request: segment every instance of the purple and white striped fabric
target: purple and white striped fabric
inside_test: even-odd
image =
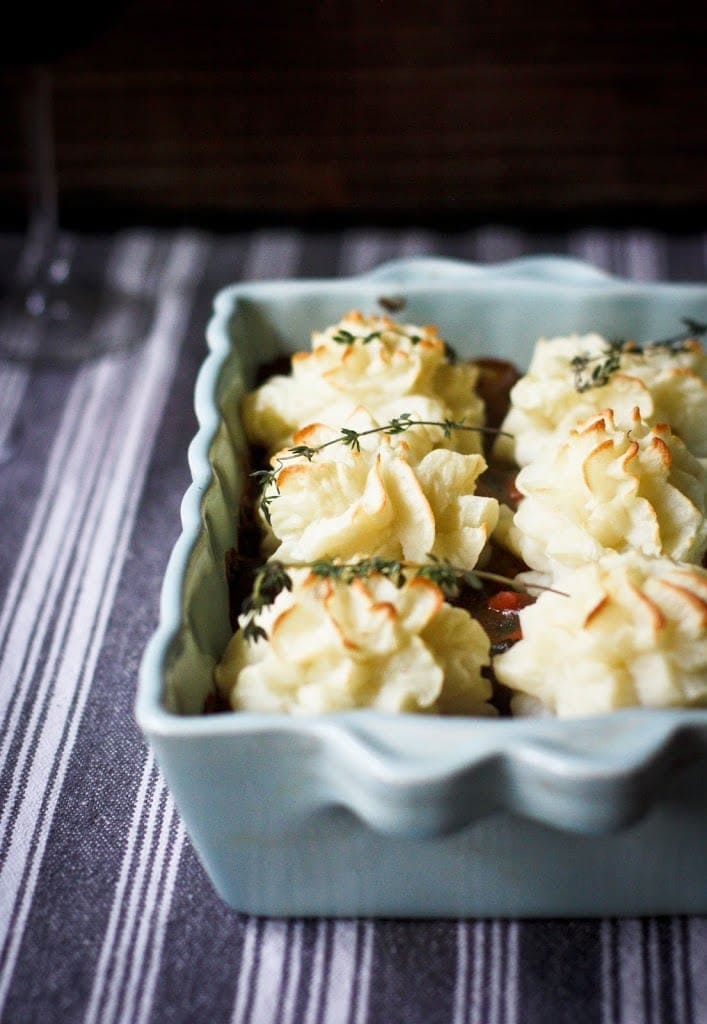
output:
[[[141,347],[70,370],[41,370],[0,363],[0,933],[0,1020],[5,1024],[134,1024],[205,1021],[214,1024],[526,1024],[568,1021],[603,1024],[696,1024],[707,1019],[707,919],[506,922],[476,921],[265,920],[238,915],[219,902],[196,859],[164,784],[134,725],[132,711],[138,662],[156,621],[161,577],[179,526],[179,504],[187,483],[186,447],[194,431],[192,387],[204,351],[203,332],[214,291],[234,280],[289,276],[330,276],[364,271],[385,259],[430,253],[490,262],[534,252],[568,252],[635,279],[706,279],[707,235],[591,230],[546,235],[490,226],[453,234],[411,229],[301,233],[291,230],[264,230],[229,236],[142,231],[76,240],[74,263],[101,261],[107,280],[136,282],[156,300],[152,330]],[[17,239],[0,239],[0,273],[6,281],[18,252]]]

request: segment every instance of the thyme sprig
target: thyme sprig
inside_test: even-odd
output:
[[[579,393],[583,393],[593,388],[604,386],[608,383],[612,375],[619,369],[621,353],[624,351],[625,341],[610,341],[604,353],[594,356],[584,353],[573,358],[570,364],[574,373],[574,388]]]
[[[381,337],[381,330],[373,331],[364,336],[360,335],[356,335],[349,331],[343,328],[339,328],[336,334],[333,335],[332,340],[337,343],[349,346],[353,345],[357,341],[361,341],[365,346],[372,341]],[[421,339],[417,338],[414,340],[418,341]]]
[[[281,592],[292,589],[292,580],[284,564],[274,560],[266,563],[255,571],[251,594],[244,601],[241,608],[241,613],[247,617],[243,627],[243,636],[249,642],[254,642],[260,639],[267,639],[267,632],[255,621],[258,614],[265,608],[272,604]]]
[[[384,331],[376,330],[366,335],[357,335],[341,326],[331,338],[337,344],[351,346],[359,340],[365,346],[375,339],[379,339]],[[399,297],[379,297],[378,302],[391,312],[397,312],[405,306],[406,300]],[[415,334],[407,334],[403,326],[391,322],[385,329],[406,336],[413,346],[418,344],[423,340],[421,335]],[[458,353],[452,345],[444,340],[445,357],[449,363],[453,365],[457,363],[459,358]]]
[[[678,354],[687,350],[688,342],[707,334],[707,324],[688,317],[682,317],[681,321],[685,326],[685,330],[669,337],[648,342],[641,346],[632,341],[624,339],[609,340],[605,352],[595,356],[586,353],[575,356],[570,362],[574,375],[574,385],[577,392],[582,393],[593,388],[605,386],[620,367],[621,355],[625,352],[642,355],[660,349],[666,350],[672,354]]]
[[[318,445],[299,444],[289,447],[284,454],[278,454],[275,458],[275,465],[268,469],[254,471],[250,475],[259,481],[262,489],[260,503],[260,507],[267,522],[271,522],[269,506],[279,495],[277,479],[286,462],[302,458],[311,463],[316,455],[330,446],[341,444],[356,452],[361,451],[361,438],[380,433],[390,436],[399,435],[416,426],[440,427],[448,440],[456,430],[498,434],[503,432],[495,428],[467,424],[463,419],[456,421],[451,419],[437,420],[414,419],[411,413],[402,413],[386,423],[360,431],[347,427],[342,427],[336,436]]]
[[[426,579],[438,586],[448,601],[456,599],[464,585],[480,591],[484,581],[499,583],[516,591],[528,593],[532,590],[550,590],[555,593],[562,592],[536,584],[525,584],[515,579],[479,569],[465,569],[430,554],[429,562],[421,563],[375,556],[351,562],[323,559],[308,561],[284,562],[274,559],[263,564],[255,572],[252,593],[242,604],[241,613],[245,618],[241,629],[244,639],[249,642],[268,638],[265,630],[257,621],[258,614],[272,604],[281,592],[292,589],[291,569],[307,569],[316,577],[349,584],[356,579],[364,579],[374,575],[381,575],[391,580],[400,589],[408,579]]]

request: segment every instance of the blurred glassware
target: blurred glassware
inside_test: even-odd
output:
[[[13,34],[14,46],[6,38],[0,54],[6,63],[27,63],[22,118],[26,133],[28,222],[23,248],[13,279],[5,285],[0,301],[0,358],[41,363],[71,363],[136,345],[146,336],[155,305],[143,292],[126,290],[104,280],[99,267],[82,268],[80,275],[72,266],[71,253],[73,246],[71,236],[60,230],[55,130],[53,111],[53,74],[49,61],[86,38],[87,33],[104,25],[107,13],[118,5],[107,5],[92,22],[85,21],[74,32],[66,22],[53,37],[45,32],[30,45],[30,32],[21,33],[21,24]]]

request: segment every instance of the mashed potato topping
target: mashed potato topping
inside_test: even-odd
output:
[[[617,351],[599,333],[538,340],[527,374],[516,383],[511,393],[511,406],[502,427],[513,437],[499,436],[495,449],[498,456],[523,466],[542,456],[547,444],[554,444],[565,436],[575,424],[606,408],[612,409],[618,420],[625,419],[637,406],[643,419],[650,424],[665,422],[681,437],[692,453],[701,458],[707,457],[707,355],[697,340],[687,341],[677,351],[657,345],[634,350],[627,346]],[[585,360],[587,377],[596,369],[616,365],[616,369],[606,373],[606,383],[584,388],[573,360]]]
[[[491,686],[480,670],[489,663],[489,641],[481,626],[464,611],[446,604],[441,591],[428,580],[412,579],[400,588],[380,574],[346,583],[317,578],[307,570],[292,570],[292,591],[283,591],[258,617],[268,637],[250,645],[239,631],[234,635],[215,674],[218,688],[235,710],[313,713],[369,707],[385,711],[409,711],[487,715],[496,714],[489,702]]]
[[[482,425],[484,420],[483,403],[474,390],[479,370],[470,364],[450,362],[447,348],[435,327],[400,324],[387,317],[365,316],[356,311],[348,313],[339,323],[313,334],[311,351],[296,353],[292,358],[290,376],[275,375],[244,399],[242,414],[249,439],[272,452],[286,445],[299,428],[315,422],[335,427],[347,419],[357,407],[364,406],[381,423],[405,411],[414,411],[411,400],[418,396],[435,402],[436,419],[464,420],[469,424]],[[468,432],[456,436],[457,451],[481,452],[479,434]]]
[[[635,407],[628,419],[618,424],[613,412],[608,408],[577,425],[562,443],[550,446],[547,454],[526,466],[516,477],[516,487],[523,496],[505,540],[528,566],[545,574],[550,581],[563,569],[595,560],[610,550],[621,552],[634,549],[653,556],[665,555],[688,562],[700,562],[707,549],[707,522],[704,515],[707,492],[707,471],[665,423],[649,427]]]
[[[562,717],[592,714],[630,706],[663,707],[707,704],[707,571],[700,567],[678,564],[667,558],[648,558],[634,551],[623,555],[610,555],[597,562],[583,566],[562,578],[563,593],[544,592],[535,604],[520,611],[523,639],[494,660],[494,670],[500,681],[540,702],[539,706]]]
[[[498,519],[498,502],[493,498],[474,495],[476,480],[487,467],[483,457],[436,447],[443,435],[440,427],[414,427],[397,436],[374,432],[360,438],[358,450],[339,443],[326,444],[340,436],[338,431],[315,423],[294,435],[296,444],[320,449],[314,457],[299,456],[293,459],[288,449],[273,458],[273,465],[282,465],[267,493],[271,529],[278,540],[277,559],[302,562],[334,555],[345,560],[371,555],[423,562],[432,556],[451,559],[464,569],[474,568]],[[364,435],[378,424],[361,408],[344,425]]]
[[[707,356],[687,333],[642,347],[589,334],[538,341],[528,373],[512,387],[510,405],[489,468],[480,450],[485,405],[476,390],[489,397],[492,421],[498,424],[516,371],[506,366],[500,408],[482,366],[454,362],[437,331],[354,312],[312,338],[312,350],[294,355],[291,375],[273,377],[244,399],[243,421],[256,458],[266,449],[270,460],[255,472],[260,490],[245,515],[247,546],[233,561],[253,578],[234,635],[214,676],[221,698],[233,709],[304,714],[368,707],[383,710],[478,715],[508,712],[508,687],[512,714],[583,715],[629,706],[662,707],[707,704],[707,571],[699,565],[707,550]],[[252,538],[247,513],[258,508],[261,530]],[[687,320],[688,332],[704,333],[703,325]]]

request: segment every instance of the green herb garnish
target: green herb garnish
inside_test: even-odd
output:
[[[577,392],[582,393],[593,388],[607,385],[614,373],[619,371],[621,356],[624,352],[642,355],[661,348],[675,355],[688,350],[688,342],[707,333],[707,324],[687,317],[680,319],[686,329],[671,337],[648,342],[641,346],[631,341],[619,339],[609,341],[604,353],[594,356],[585,353],[574,357],[569,363],[574,373],[574,385]]]
[[[622,341],[610,341],[604,354],[596,356],[591,356],[587,353],[576,356],[572,359],[570,364],[574,373],[574,384],[576,392],[583,393],[593,388],[604,386],[608,383],[611,377],[620,367],[620,358],[626,343]]]
[[[445,439],[449,439],[455,430],[497,434],[504,433],[495,428],[466,424],[463,419],[458,421],[448,419],[437,421],[431,421],[414,419],[410,413],[402,413],[385,424],[360,431],[347,427],[342,427],[338,435],[319,445],[313,446],[302,444],[291,446],[282,454],[276,456],[276,465],[270,469],[254,471],[251,476],[260,482],[262,489],[260,507],[266,522],[271,523],[269,506],[279,494],[277,487],[277,477],[287,461],[303,458],[310,463],[319,452],[333,445],[342,444],[354,451],[361,451],[361,438],[380,433],[391,436],[401,434],[416,426],[440,427],[443,431]]]
[[[259,639],[268,639],[265,631],[255,620],[259,612],[273,603],[278,595],[284,590],[292,590],[292,581],[284,564],[277,561],[270,561],[256,570],[251,595],[242,603],[242,614],[247,616],[243,629],[244,638],[249,642],[253,642]]]
[[[375,330],[365,335],[357,335],[341,326],[332,337],[333,341],[339,344],[350,346],[359,341],[365,346],[372,341],[380,338],[384,330],[395,333],[407,338],[414,347],[423,340],[421,335],[415,334],[407,334],[403,325],[389,322],[384,329]],[[456,354],[452,348],[445,343],[445,354],[450,361],[455,361]]]
[[[684,317],[679,321],[684,324],[686,329],[671,337],[646,343],[639,351],[643,351],[658,348],[663,348],[675,353],[686,351],[688,347],[687,342],[703,336],[707,333],[707,324],[690,318]]]
[[[363,336],[355,335],[351,332],[340,327],[332,339],[335,343],[351,346],[357,341],[361,341],[365,346],[375,339],[380,338],[382,332],[380,330],[371,332],[367,335]]]
[[[429,562],[421,563],[378,557],[372,557],[349,563],[326,559],[287,563],[274,559],[263,564],[255,573],[252,593],[243,603],[241,611],[246,618],[242,628],[243,637],[248,643],[267,638],[266,632],[256,621],[258,613],[271,604],[283,590],[292,590],[291,569],[309,569],[315,576],[348,584],[354,580],[367,578],[373,575],[383,575],[400,588],[409,579],[419,578],[429,580],[442,591],[446,599],[453,600],[458,597],[462,586],[466,585],[478,590],[482,588],[483,581],[495,582],[524,593],[534,590],[551,590],[555,593],[561,593],[550,588],[532,584],[525,585],[511,578],[477,569],[471,570],[459,567],[428,554]]]

